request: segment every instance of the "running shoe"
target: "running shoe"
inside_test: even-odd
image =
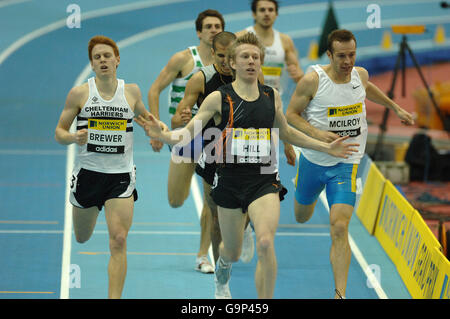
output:
[[[228,283],[224,284],[220,284],[217,279],[217,278],[214,279],[215,285],[215,299],[232,299]]]
[[[216,269],[215,272],[216,278],[219,284],[223,285],[227,284],[230,279],[231,275],[232,264],[231,263],[227,265],[222,259],[223,258],[219,257],[216,265]]]
[[[335,289],[335,293],[338,297],[338,299],[346,299],[345,296],[342,295],[338,289]]]
[[[195,270],[199,271],[206,274],[214,273],[214,268],[210,262],[209,262],[208,258],[204,255],[205,256],[197,257],[196,260]]]

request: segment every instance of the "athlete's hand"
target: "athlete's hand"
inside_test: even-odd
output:
[[[191,120],[192,116],[192,114],[190,108],[186,108],[182,110],[180,115],[183,123],[185,125]]]
[[[330,148],[328,152],[331,155],[337,157],[346,158],[351,155],[353,153],[358,151],[357,147],[360,145],[357,143],[343,143],[345,140],[349,138],[349,136],[344,136],[346,137],[341,137],[330,143],[329,144]]]
[[[321,130],[317,130],[317,132],[314,137],[319,140],[328,143],[330,143],[334,141],[340,137],[340,136],[332,132]]]
[[[396,112],[397,116],[400,118],[402,123],[406,125],[414,125],[414,119],[413,115],[401,108],[399,108]]]
[[[296,160],[296,154],[294,149],[292,145],[287,143],[284,143],[284,152],[287,159],[287,161],[288,165],[295,166]]]
[[[287,70],[289,74],[290,77],[295,80],[296,78],[297,80],[297,81],[303,76],[303,72],[301,71],[297,65],[298,64],[291,64],[287,66]]]
[[[75,134],[75,143],[81,146],[87,143],[88,134],[88,130],[86,129],[80,129],[82,130],[78,130]]]
[[[153,150],[153,151],[157,152],[161,152],[160,151],[162,148],[164,144],[164,143],[156,139],[150,138],[150,142],[149,142]]]
[[[155,118],[152,114],[148,113],[144,115],[141,114],[136,118],[135,119],[136,123],[142,127],[146,133],[146,135],[152,138],[156,139],[160,137],[163,130],[161,124],[161,122]]]

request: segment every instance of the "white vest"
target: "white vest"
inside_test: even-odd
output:
[[[277,30],[273,29],[274,35],[274,39],[273,44],[269,47],[265,47],[265,54],[264,63],[262,67],[262,71],[264,76],[264,84],[272,87],[278,90],[281,95],[283,90],[282,88],[281,81],[282,72],[285,66],[285,52],[282,43],[280,34]],[[247,33],[248,32],[256,33],[253,26],[246,28]]]
[[[114,97],[108,101],[104,100],[100,95],[95,84],[95,78],[93,77],[88,80],[89,90],[89,98],[81,110],[77,117],[77,130],[88,129],[88,140],[86,145],[78,146],[77,153],[77,160],[75,166],[75,170],[82,168],[104,173],[122,173],[131,172],[134,166],[133,159],[133,120],[134,114],[125,97],[125,85],[123,80],[117,78],[118,84]]]
[[[345,141],[345,143],[359,143],[358,152],[354,153],[346,159],[334,157],[326,153],[304,148],[301,149],[302,154],[310,161],[316,164],[324,166],[330,166],[340,163],[349,163],[358,164],[363,156],[367,139],[367,133],[368,129],[366,119],[365,99],[366,95],[365,88],[355,67],[352,69],[350,82],[342,84],[335,84],[326,73],[320,65],[312,65],[307,71],[315,71],[319,77],[319,83],[317,91],[314,97],[304,111],[302,115],[312,126],[325,131],[331,131],[341,136],[350,135],[350,138]]]

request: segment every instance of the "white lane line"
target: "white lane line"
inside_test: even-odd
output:
[[[139,231],[135,230],[133,231],[129,231],[128,235],[165,235],[188,236],[199,236],[201,231]],[[63,234],[65,230],[0,230],[0,234]],[[329,232],[325,233],[315,232],[282,232],[278,231],[275,236],[309,236],[313,237],[318,236],[329,236]],[[92,235],[108,235],[108,230],[95,230]]]
[[[0,2],[0,8],[3,8],[7,6],[14,5],[26,2],[30,2],[32,0],[4,0]]]
[[[192,193],[199,221],[201,220],[201,216],[203,207],[203,199],[202,194],[204,193],[200,191],[200,187],[199,187],[196,174],[194,173],[192,177],[191,184],[191,193]],[[210,245],[208,251],[209,259],[213,267],[215,268],[214,255],[213,257],[212,245]]]
[[[127,252],[127,255],[137,255],[164,256],[194,256],[198,254],[196,253],[192,253],[172,252]],[[77,253],[83,255],[110,255],[110,251],[100,252],[91,252],[81,251]]]
[[[38,225],[58,224],[58,221],[49,221],[25,220],[0,220],[0,224],[27,224]]]
[[[0,230],[0,234],[63,234],[63,230]]]
[[[349,239],[349,244],[351,248],[352,252],[368,279],[380,299],[389,299],[380,284],[376,279],[368,265],[368,264],[359,248],[356,244],[349,231],[348,237]],[[319,197],[328,213],[329,213],[328,202],[324,191],[322,191]]]
[[[108,15],[147,8],[149,7],[158,6],[181,2],[189,2],[193,0],[154,0],[150,1],[143,1],[122,5],[94,10],[85,13],[81,12],[81,21]],[[13,43],[0,54],[0,65],[12,54],[23,46],[37,38],[56,30],[62,28],[66,27],[66,18],[59,20],[33,31],[21,37]]]
[[[20,155],[41,156],[54,155],[61,156],[65,156],[67,151],[63,150],[35,150],[27,149],[17,150],[13,150],[3,149],[5,150],[0,150],[0,155],[10,155],[15,156]]]

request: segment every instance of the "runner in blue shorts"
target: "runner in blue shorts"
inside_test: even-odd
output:
[[[310,136],[326,142],[331,142],[339,137],[348,136],[350,142],[359,144],[359,150],[344,160],[314,150],[302,149],[299,164],[294,205],[296,220],[301,223],[308,221],[312,216],[318,196],[325,186],[330,213],[330,233],[332,241],[330,259],[335,281],[335,298],[345,298],[348,273],[351,259],[351,252],[348,240],[348,225],[354,209],[356,188],[355,178],[358,164],[364,154],[367,137],[367,128],[365,104],[365,98],[393,110],[405,124],[413,124],[412,116],[388,97],[369,81],[368,71],[363,68],[354,66],[356,55],[356,39],[349,30],[336,30],[329,34],[327,54],[331,64],[311,66],[298,84],[289,104],[286,114],[289,123]]]

